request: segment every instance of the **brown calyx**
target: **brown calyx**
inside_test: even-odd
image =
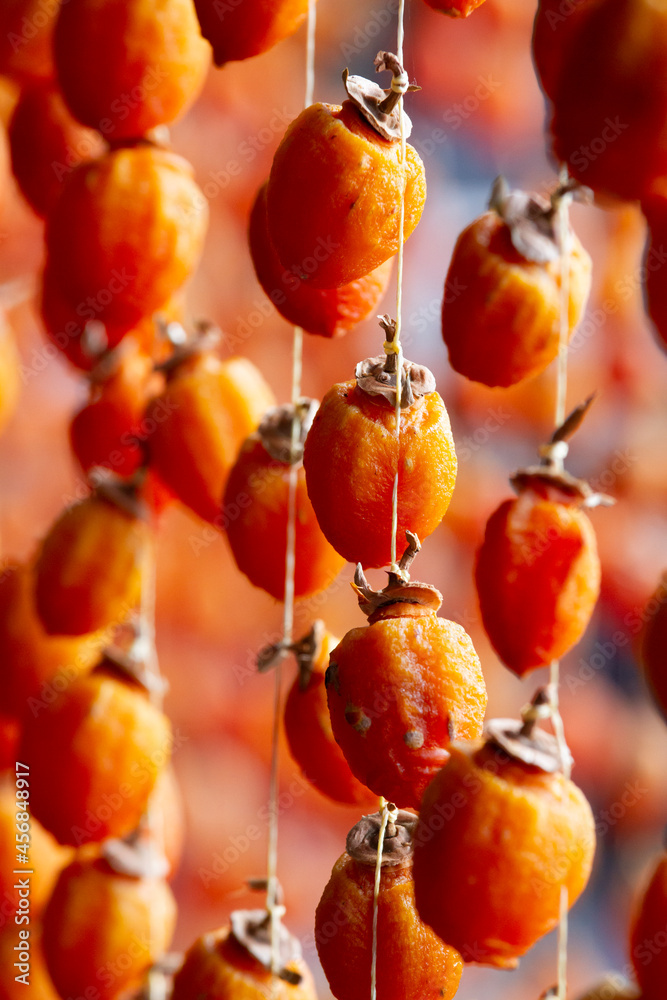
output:
[[[162,334],[171,344],[173,348],[171,356],[155,365],[155,370],[163,373],[169,381],[188,364],[195,362],[200,355],[213,350],[219,345],[222,335],[221,330],[211,322],[202,321],[196,324],[192,335],[188,335],[184,328],[178,323],[172,323],[160,324]]]
[[[114,838],[105,840],[101,848],[101,856],[111,870],[117,874],[132,878],[141,878],[162,879],[168,875],[170,867],[166,857],[149,833],[145,818],[137,829],[123,838]]]
[[[98,472],[93,468],[88,478],[93,488],[92,496],[96,498],[111,504],[133,519],[149,520],[149,507],[140,495],[147,473],[147,468],[141,467],[130,479],[123,479],[105,470]]]
[[[151,670],[141,652],[141,645],[137,643],[126,651],[116,646],[107,647],[103,650],[102,657],[94,669],[103,671],[137,687],[150,696],[162,699],[168,690],[168,683],[165,678]]]
[[[300,690],[304,691],[308,686],[314,670],[315,664],[321,657],[325,631],[324,621],[316,619],[309,632],[296,642],[290,643],[283,640],[263,647],[257,657],[257,668],[260,673],[266,672],[283,660],[286,655],[291,652],[295,657],[299,674],[299,684]]]
[[[401,110],[399,102],[404,93],[420,90],[418,86],[409,84],[404,68],[393,53],[380,51],[373,62],[377,72],[388,71],[392,72],[392,88],[385,91],[372,81],[360,76],[350,76],[347,69],[343,70],[342,78],[348,97],[360,113],[380,136],[390,142],[395,142],[401,140]],[[403,126],[405,139],[411,134],[412,124],[407,114],[403,112]]]
[[[408,545],[398,565],[398,572],[390,571],[388,583],[382,591],[374,591],[367,582],[361,563],[357,565],[352,586],[358,598],[360,608],[367,617],[370,624],[388,617],[419,617],[436,613],[442,604],[442,595],[436,588],[428,584],[409,581],[409,568],[421,546],[417,535],[408,531],[406,534]]]
[[[368,395],[384,397],[395,409],[397,390],[397,379],[399,352],[394,346],[397,333],[397,324],[387,314],[378,319],[386,337],[384,355],[368,358],[358,364],[355,371],[357,387]],[[400,405],[401,409],[408,409],[420,398],[436,389],[435,378],[430,370],[424,366],[417,365],[403,358],[401,368],[401,396]]]
[[[394,821],[390,818],[386,826],[383,844],[381,867],[407,867],[412,864],[413,854],[413,834],[418,818],[415,814],[402,810],[398,810],[390,803],[387,808],[398,815]],[[378,812],[364,817],[348,832],[346,843],[346,851],[357,863],[375,867],[377,860],[377,851],[382,821],[382,813]]]
[[[272,971],[271,922],[271,914],[266,910],[236,910],[230,915],[231,935],[235,941],[265,968]],[[286,929],[283,924],[278,923],[277,952],[279,966],[277,972],[278,977],[293,985],[298,985],[303,977],[293,969],[287,966],[300,963],[302,956],[300,941]]]
[[[608,506],[614,504],[614,499],[604,494],[594,491],[586,481],[573,476],[564,469],[563,463],[568,451],[568,440],[580,426],[595,398],[594,392],[581,404],[575,407],[553,434],[548,443],[539,448],[540,464],[517,471],[509,480],[518,495],[529,490],[546,499],[566,504],[580,504],[584,506]]]
[[[268,410],[258,428],[257,435],[268,454],[277,461],[295,465],[302,463],[305,440],[319,406],[319,401],[304,397],[295,404],[284,404]]]
[[[512,760],[547,773],[558,773],[571,766],[571,758],[566,747],[560,747],[555,737],[543,730],[536,727],[537,720],[545,718],[552,718],[554,711],[551,693],[547,687],[538,690],[530,705],[523,710],[521,721],[512,719],[499,719],[489,720],[485,725],[486,746],[491,745],[503,751]]]
[[[559,206],[564,197],[573,197],[579,200],[590,200],[590,191],[569,178],[558,186],[548,200],[538,195],[510,189],[504,177],[500,176],[494,181],[488,207],[495,211],[507,225],[512,243],[517,252],[527,260],[542,264],[557,260],[561,254],[560,228],[557,219]]]

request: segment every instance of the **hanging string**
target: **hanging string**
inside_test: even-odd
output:
[[[372,933],[371,987],[371,1000],[376,1000],[377,990],[377,939],[379,904],[379,897],[381,882],[382,865],[384,841],[388,823],[397,821],[398,812],[395,806],[386,802],[384,798],[381,798],[380,806],[381,816],[381,823],[378,838],[375,872],[373,902]]]
[[[560,319],[555,408],[555,426],[560,427],[565,419],[567,400],[567,373],[569,326],[570,272],[571,243],[569,221],[569,206],[572,200],[572,194],[568,192],[560,195],[557,206],[556,220],[560,249]],[[570,778],[572,761],[565,735],[559,700],[560,664],[557,659],[550,664],[550,697],[552,721],[563,772],[566,778]],[[557,1000],[566,1000],[567,990],[568,908],[568,891],[564,886],[561,891],[557,952]],[[561,168],[559,180],[561,187],[566,188],[569,178],[567,166]]]
[[[391,571],[402,575],[397,562],[398,504],[398,492],[400,461],[401,405],[403,369],[403,354],[400,340],[402,321],[402,299],[404,259],[405,199],[405,190],[407,185],[405,120],[403,110],[403,95],[399,101],[401,165],[403,176],[403,195],[400,201],[399,230],[399,242],[397,260],[396,315],[396,332],[393,342],[393,349],[397,355],[396,381],[395,430],[397,445],[397,467],[394,479],[392,497],[391,540]],[[400,0],[398,14],[397,41],[397,56],[399,63],[403,66],[405,0]]]
[[[298,406],[301,395],[303,345],[303,330],[296,326],[293,333],[291,402],[294,409],[291,432],[291,460],[289,470],[286,541],[283,623],[283,643],[286,647],[293,642],[295,585],[297,488],[299,466],[294,460],[300,439],[301,430]],[[279,940],[282,909],[278,904],[277,864],[278,860],[278,785],[279,733],[282,693],[282,669],[279,661],[274,672],[274,688],[269,799],[269,817],[267,867],[267,910],[270,916],[270,934],[271,972],[275,977],[280,969]],[[306,109],[313,101],[315,74],[316,0],[309,0],[308,9],[306,53],[306,75],[304,105]],[[274,977],[272,984],[272,994],[276,993],[276,981]]]

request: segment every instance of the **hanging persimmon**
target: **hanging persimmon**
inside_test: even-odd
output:
[[[337,337],[343,335],[374,312],[386,292],[392,269],[392,260],[386,261],[368,275],[334,289],[314,289],[293,272],[283,268],[269,236],[266,208],[266,184],[258,192],[250,217],[249,242],[253,265],[259,282],[278,312],[287,320],[311,334],[327,337]]]
[[[21,758],[30,768],[30,808],[46,829],[64,844],[79,845],[131,833],[139,823],[157,779],[169,760],[172,741],[169,721],[163,713],[149,701],[144,690],[114,672],[113,661],[103,660],[99,669],[74,681],[54,698],[26,716],[20,746]]]
[[[328,666],[330,653],[341,641],[325,629],[322,622],[318,620],[313,625],[311,631],[293,646],[299,670],[285,701],[284,726],[290,752],[307,781],[326,797],[336,802],[365,806],[376,802],[377,797],[353,775],[342,751],[334,737],[327,702],[325,672]]]
[[[65,180],[78,165],[101,156],[104,150],[104,143],[98,131],[83,126],[72,118],[58,89],[52,81],[46,80],[24,89],[19,98],[10,122],[8,131],[13,172],[22,193],[37,215],[45,219],[56,204]]]
[[[83,124],[99,129],[105,137],[114,141],[141,137],[156,126],[172,122],[190,106],[201,88],[210,57],[208,47],[202,38],[192,0],[79,0],[75,3],[63,3],[57,20],[54,37],[54,56],[58,81],[71,112]]]
[[[657,944],[664,934],[667,926],[667,856],[662,855],[655,866],[648,884],[638,904],[631,929],[631,956],[637,980],[642,991],[642,1000],[658,1000],[664,993],[665,983],[667,979],[667,954],[664,947]]]
[[[378,1000],[451,1000],[457,992],[464,963],[457,951],[443,942],[420,918],[415,907],[412,873],[414,813],[396,812],[390,816],[384,836],[377,910],[377,970],[376,993]],[[349,832],[345,852],[337,861],[317,907],[315,919],[315,938],[319,957],[333,994],[339,1000],[366,1000],[370,993],[375,874],[382,814],[364,816]]]
[[[592,0],[569,0],[564,8],[563,0],[539,0],[533,28],[532,45],[533,62],[538,80],[545,94],[550,98],[554,97],[558,89],[564,59],[567,53],[572,47],[576,34],[585,14],[592,7]]]
[[[139,985],[145,973],[170,945],[176,921],[176,905],[172,892],[163,877],[165,864],[150,851],[142,851],[132,844],[111,840],[104,845],[102,856],[88,856],[82,852],[61,874],[45,912],[43,924],[43,948],[50,977],[61,997],[83,997],[93,984],[99,1000],[112,1000]]]
[[[609,500],[592,492],[588,484],[567,474],[552,462],[553,449],[563,445],[573,426],[568,421],[553,434],[551,444],[544,452],[544,464],[515,473],[511,481],[518,495],[515,499],[504,501],[488,521],[483,542],[477,555],[475,577],[483,625],[494,648],[505,665],[519,676],[558,659],[579,641],[591,618],[600,590],[600,566],[594,529],[581,505]],[[574,411],[575,420],[585,411],[590,401]]]
[[[245,357],[233,357],[223,361],[212,351],[217,339],[215,332],[211,331],[174,352],[173,357],[162,366],[167,376],[166,389],[147,407],[146,418],[151,422],[152,432],[147,441],[151,465],[180,501],[205,520],[226,528],[222,500],[227,478],[241,444],[257,427],[266,410],[275,404],[273,393],[258,369]]]
[[[551,203],[538,196],[510,190],[500,177],[493,187],[489,211],[470,224],[458,237],[446,279],[442,313],[442,335],[449,352],[449,362],[455,370],[470,379],[491,386],[510,386],[539,373],[556,357],[560,346],[562,258],[564,250],[556,217],[558,201],[563,196],[564,188],[555,190]],[[567,340],[583,315],[591,286],[591,259],[570,228],[566,249],[568,264],[568,297]]]
[[[392,500],[395,477],[398,473],[397,509],[398,513],[397,537],[402,540],[408,530],[423,539],[432,533],[445,515],[455,484],[457,463],[447,410],[435,387],[434,377],[428,369],[404,360],[401,375],[401,411],[400,436],[396,431],[395,405],[397,376],[397,357],[394,353],[364,360],[357,367],[355,380],[334,385],[324,397],[305,442],[304,463],[308,493],[324,535],[341,555],[368,568],[389,564],[391,556]],[[395,334],[395,327],[385,318],[382,324],[390,341]]]
[[[334,549],[323,534],[308,496],[302,462],[303,442],[318,406],[315,400],[303,399],[295,406],[287,405],[270,409],[264,416],[257,431],[246,439],[229,473],[221,509],[227,521],[227,536],[237,565],[254,585],[262,588],[278,600],[285,600],[285,569],[291,466],[296,465],[294,597],[301,598],[326,589],[340,572],[345,561]],[[292,423],[296,418],[299,428],[295,448],[292,447]]]
[[[423,163],[414,148],[407,143],[405,165],[401,159],[400,125],[396,103],[399,94],[390,91],[391,98],[375,84],[360,77],[346,77],[345,85],[350,98],[341,106],[313,103],[289,127],[275,155],[267,187],[267,212],[269,235],[283,267],[314,288],[337,288],[367,275],[397,252],[401,241],[400,202],[404,201],[403,239],[407,239],[419,223],[426,195]],[[405,74],[393,55],[380,52],[378,69],[390,68],[397,75]]]
[[[230,61],[242,60],[261,54],[295,32],[307,17],[309,0],[244,0],[240,3],[228,3],[221,7],[220,0],[194,0],[202,32],[212,45],[216,65],[221,66]]]
[[[96,320],[127,331],[162,307],[190,276],[199,259],[208,219],[208,203],[192,177],[192,167],[180,156],[148,144],[112,150],[98,160],[80,166],[68,178],[48,222],[46,236],[48,256],[47,267],[61,294],[83,320]]]
[[[406,582],[405,574],[420,544],[412,535],[400,565],[402,576],[391,573],[387,587],[379,593],[370,589],[359,566],[354,580],[360,606],[370,624],[350,630],[332,652],[325,680],[333,733],[356,777],[377,794],[405,808],[419,808],[426,787],[448,758],[451,740],[480,737],[487,698],[481,666],[470,637],[459,624],[436,616],[443,596],[428,584]]]
[[[644,625],[641,636],[641,661],[643,672],[656,703],[667,719],[667,671],[665,667],[665,651],[667,647],[667,578],[663,578],[655,592],[648,601],[643,617]]]
[[[276,1000],[317,1000],[311,973],[302,958],[300,942],[281,924],[278,939],[279,970],[275,976],[271,971],[271,958],[270,915],[264,910],[239,911],[231,913],[231,924],[217,931],[205,934],[195,942],[186,954],[184,962],[174,978],[172,1000],[189,1000],[193,997],[204,995],[221,1000],[264,1000],[269,994]]]
[[[478,7],[485,1],[483,0],[426,0],[427,5],[433,9],[454,18],[462,17],[466,18]]]
[[[42,543],[36,563],[36,607],[46,632],[52,635],[81,635],[121,623],[135,607],[139,600],[143,567],[150,535],[146,507],[138,498],[138,486],[130,481],[114,480],[110,478],[99,484],[88,498],[67,508],[52,526]]]
[[[53,0],[47,3],[42,0],[4,0],[0,6],[0,73],[23,82],[52,78],[54,72],[52,48],[55,24],[62,0]]]
[[[464,961],[514,969],[523,953],[559,923],[562,890],[567,893],[567,906],[573,906],[589,879],[595,847],[595,820],[583,792],[562,773],[563,762],[554,737],[534,728],[535,717],[528,714],[523,723],[505,719],[487,723],[487,740],[452,745],[449,760],[426,790],[415,835],[414,869],[415,895],[420,918],[462,955]]]

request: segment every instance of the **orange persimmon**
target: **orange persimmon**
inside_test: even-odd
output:
[[[78,845],[130,834],[139,822],[158,777],[168,761],[172,742],[169,722],[165,715],[150,703],[143,689],[103,668],[71,682],[67,688],[34,715],[26,716],[20,746],[21,760],[30,766],[30,808],[42,824],[60,843]]]
[[[266,184],[258,192],[250,217],[249,242],[254,269],[259,282],[277,310],[285,319],[309,333],[331,338],[343,335],[375,311],[386,292],[392,269],[392,260],[386,261],[373,271],[357,280],[334,289],[319,289],[311,287],[295,274],[282,266],[269,236],[266,209]]]
[[[319,792],[336,802],[366,806],[376,802],[377,797],[353,775],[343,753],[334,738],[327,702],[325,675],[331,650],[341,641],[318,624],[300,644],[302,651],[298,656],[299,672],[287,695],[284,712],[284,728],[291,754],[304,776]],[[307,653],[305,647],[310,643]]]
[[[649,883],[642,896],[635,915],[631,931],[631,958],[637,979],[642,991],[642,1000],[659,1000],[664,996],[665,984],[667,980],[667,954],[664,941],[667,924],[667,855],[662,855],[652,873]]]
[[[304,461],[308,493],[324,535],[342,556],[365,567],[378,567],[390,562],[393,480],[398,472],[398,539],[403,539],[407,530],[423,539],[433,532],[445,515],[455,485],[457,462],[447,411],[429,370],[404,362],[404,375],[409,376],[415,399],[401,410],[400,436],[397,440],[395,409],[388,383],[377,383],[376,376],[381,376],[385,358],[368,359],[357,369],[357,380],[336,384],[325,395],[305,442]]]
[[[0,432],[12,415],[19,397],[21,384],[20,365],[20,357],[16,345],[13,332],[6,319],[4,313],[0,312]]]
[[[383,138],[361,114],[349,99],[343,105],[315,104],[306,109],[289,127],[274,157],[267,190],[267,216],[270,237],[283,267],[314,288],[335,288],[366,276],[396,253],[400,244],[398,202],[405,195],[404,239],[408,238],[419,222],[427,192],[422,161],[413,147],[408,144],[404,171],[399,140]]]
[[[457,241],[447,275],[442,310],[442,335],[449,352],[449,362],[455,370],[470,379],[491,386],[510,386],[539,373],[556,357],[560,344],[561,276],[560,247],[550,217],[549,203],[535,195],[507,191],[497,183],[492,196],[491,209],[464,229]],[[591,284],[591,259],[570,229],[568,253],[568,339],[584,312]]]
[[[36,607],[45,629],[50,635],[81,635],[122,622],[133,609],[139,600],[143,567],[150,535],[144,506],[138,500],[133,486],[114,481],[102,484],[86,499],[67,508],[53,525],[42,543],[36,564]]]
[[[31,990],[31,1000],[62,1000],[54,987],[47,970],[43,953],[41,928],[38,921],[32,921],[30,929],[17,927],[13,920],[8,920],[0,929],[0,966],[11,971],[15,962],[21,962],[21,956],[29,960],[23,963],[29,968],[29,981],[19,978],[24,974],[23,970],[16,970],[18,976],[3,976],[2,991],[2,1000],[24,1000],[26,994],[25,985],[29,983]],[[26,942],[26,937],[19,938],[20,930],[29,931],[29,947],[25,951],[17,950],[17,946]]]
[[[176,921],[176,903],[168,884],[155,874],[137,875],[122,873],[113,869],[104,857],[87,857],[83,854],[62,871],[44,915],[43,930],[43,947],[50,976],[61,997],[83,997],[93,983],[98,1000],[111,1000],[137,986],[148,968],[163,954],[170,944]]]
[[[106,138],[115,141],[141,137],[158,125],[171,123],[189,107],[201,88],[210,57],[209,49],[201,35],[192,0],[79,0],[62,4],[54,35],[54,57],[59,85],[71,112],[83,124],[99,129]]]
[[[595,821],[583,792],[559,771],[554,739],[541,734],[547,741],[549,771],[518,756],[526,751],[529,736],[519,736],[523,724],[497,720],[503,730],[510,726],[511,753],[491,740],[452,744],[450,759],[426,790],[415,835],[414,872],[416,902],[421,918],[442,938],[458,950],[465,961],[505,968],[516,967],[519,957],[559,922],[562,888],[567,890],[568,905],[573,906],[588,881],[595,848]],[[543,744],[538,744],[535,759],[527,755],[526,759],[539,760]]]
[[[656,703],[667,719],[667,578],[663,578],[654,595],[649,599],[642,616],[645,623],[641,637],[641,660],[643,671]]]
[[[17,564],[7,568],[0,579],[0,647],[2,651],[0,662],[0,700],[4,711],[20,718],[27,712],[37,712],[60,691],[64,689],[79,675],[91,669],[99,657],[105,637],[104,633],[76,636],[49,635],[44,629],[35,607],[33,567],[27,564]]]
[[[661,179],[653,183],[642,203],[642,209],[648,225],[648,235],[643,269],[646,310],[652,322],[657,342],[663,351],[667,351],[667,295],[663,274],[664,260],[664,242],[667,235],[667,180]]]
[[[247,358],[233,357],[223,362],[203,342],[177,355],[167,371],[168,380],[165,389],[147,408],[147,420],[154,420],[152,433],[147,441],[151,464],[180,501],[204,519],[224,528],[227,524],[221,504],[227,478],[241,444],[256,428],[266,410],[275,403],[273,393],[257,368]]]
[[[248,948],[245,943],[237,938],[232,927],[205,934],[195,942],[187,952],[183,964],[174,977],[172,1000],[189,1000],[193,997],[205,996],[222,1000],[264,1000],[269,994],[276,1000],[316,1000],[312,975],[301,958],[299,948],[291,948],[284,967],[285,975],[272,976],[271,972]],[[261,911],[246,911],[249,917],[254,916],[257,923],[256,933],[260,934]],[[264,934],[264,949],[266,953],[268,936]],[[283,927],[281,937],[287,934]]]
[[[449,16],[455,18],[461,17],[466,18],[478,7],[485,1],[483,0],[425,0],[428,6],[437,11],[443,12]]]
[[[641,199],[652,181],[667,174],[667,48],[664,41],[667,30],[667,8],[654,0],[600,0],[592,5],[574,31],[563,38],[562,62],[553,97],[553,112],[550,125],[555,157],[567,166],[572,176],[597,192],[628,200]]]
[[[484,540],[477,555],[475,577],[483,624],[493,646],[503,663],[519,676],[559,658],[578,642],[589,623],[600,590],[600,566],[594,529],[585,512],[579,508],[583,496],[568,492],[557,484],[544,481],[537,475],[524,477],[515,499],[504,501],[487,522]]]
[[[294,33],[305,19],[308,11],[308,0],[249,0],[221,3],[217,0],[194,0],[202,32],[212,45],[216,65],[221,66],[230,61],[243,60],[265,52],[282,40]]]
[[[48,900],[60,871],[71,859],[71,851],[58,844],[37,819],[22,808],[24,801],[30,799],[31,776],[26,772],[22,782],[23,772],[17,768],[18,778],[14,778],[15,788],[5,787],[0,790],[0,898],[4,902],[13,899],[16,905],[19,900],[15,885],[16,879],[14,872],[21,864],[20,858],[26,858],[26,868],[32,869],[30,881],[30,914],[38,920]],[[29,839],[21,840],[21,835],[29,831]],[[27,850],[22,849],[22,845],[28,844]]]
[[[290,467],[292,460],[297,467],[296,501],[295,597],[300,598],[326,589],[340,572],[345,561],[334,549],[323,534],[308,496],[302,462],[302,440],[317,405],[313,400],[301,400],[298,410],[298,419],[302,433],[295,454],[291,456],[291,438],[294,407],[290,405],[273,408],[266,413],[257,431],[245,441],[229,473],[224,495],[222,511],[232,552],[238,567],[254,585],[262,588],[278,600],[284,600]]]
[[[562,0],[539,0],[534,22],[532,41],[533,62],[538,80],[546,96],[552,98],[557,91],[565,55],[571,48],[584,14],[592,6],[592,0],[570,0],[564,5]]]
[[[190,165],[180,156],[148,144],[113,150],[97,160],[76,169],[67,180],[47,225],[48,266],[65,300],[73,306],[82,319],[95,319],[127,330],[160,308],[182,285],[197,265],[207,225],[208,211],[206,199],[194,181]]]
[[[22,91],[10,122],[8,131],[13,172],[22,193],[36,214],[44,218],[51,212],[62,190],[64,181],[78,165],[102,155],[105,146],[99,133],[83,126],[72,118],[57,87],[50,81],[42,81]]]
[[[475,739],[481,735],[487,695],[480,662],[469,636],[460,625],[436,616],[443,597],[427,584],[405,583],[392,573],[387,587],[381,592],[371,591],[359,569],[354,581],[360,604],[370,624],[350,630],[332,652],[325,680],[333,733],[355,776],[374,792],[401,807],[419,808],[426,787],[448,758],[450,742],[455,739]],[[414,535],[400,566],[407,567],[416,550]]]
[[[457,991],[463,968],[461,956],[421,921],[415,906],[412,872],[413,845],[412,839],[416,818],[412,813],[398,812],[388,823],[383,845],[377,916],[377,1000],[451,1000]],[[381,814],[376,813],[362,819],[348,834],[346,851],[337,861],[316,910],[315,937],[319,957],[333,994],[340,1000],[366,1000],[370,992],[375,870]]]
[[[54,28],[62,0],[4,0],[0,6],[0,72],[21,81],[51,78],[54,72],[52,48]]]

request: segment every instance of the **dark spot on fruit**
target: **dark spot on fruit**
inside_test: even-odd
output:
[[[349,724],[359,733],[364,735],[371,725],[371,719],[365,714],[361,708],[348,704],[345,713],[345,721]]]
[[[338,664],[331,660],[325,674],[325,687],[329,688],[331,685],[339,696],[340,694],[340,686],[338,670]]]

